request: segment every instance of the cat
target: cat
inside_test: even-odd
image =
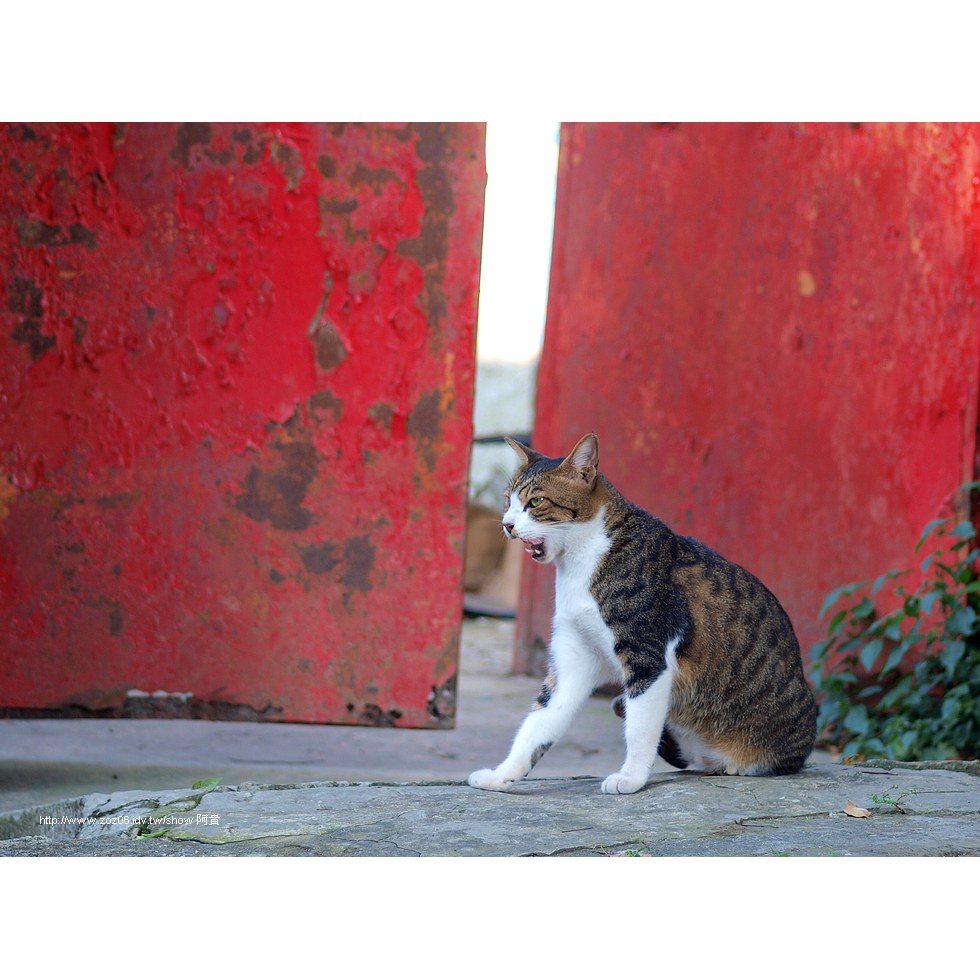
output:
[[[713,774],[776,775],[801,771],[815,744],[817,706],[803,670],[799,644],[788,616],[774,595],[754,576],[693,538],[677,535],[665,523],[624,498],[598,469],[598,438],[592,433],[582,437],[567,458],[548,458],[508,438],[521,463],[506,491],[502,521],[505,536],[520,539],[533,561],[556,565],[555,610],[549,655],[551,668],[531,711],[518,730],[508,756],[495,768],[475,771],[467,778],[470,786],[487,790],[504,790],[528,774],[554,742],[566,731],[573,716],[597,687],[612,680],[622,684],[626,753],[622,767],[600,784],[604,794],[631,794],[646,786],[653,769],[691,769]]]

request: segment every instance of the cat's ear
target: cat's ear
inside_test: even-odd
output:
[[[520,458],[522,466],[541,458],[542,455],[527,447],[512,438],[505,436],[505,442]]]
[[[598,439],[594,433],[589,433],[581,438],[572,451],[562,463],[562,467],[570,471],[574,477],[588,483],[592,483],[596,477],[598,470]]]

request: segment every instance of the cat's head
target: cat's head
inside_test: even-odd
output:
[[[600,505],[598,486],[598,438],[591,433],[582,437],[567,457],[549,458],[511,439],[506,440],[519,457],[520,464],[505,493],[502,521],[505,535],[523,540],[526,552],[536,561],[543,563],[551,562],[565,550],[571,530],[594,518]]]

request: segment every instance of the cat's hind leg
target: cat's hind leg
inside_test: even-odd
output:
[[[663,730],[657,752],[657,758],[652,767],[651,772],[663,772],[682,771],[690,767],[690,759],[685,757],[676,739],[669,728],[665,726]],[[616,697],[613,704],[614,713],[621,719],[625,719],[627,695],[624,693]]]
[[[554,671],[546,682],[534,706],[517,731],[509,755],[495,768],[475,771],[468,778],[469,785],[483,790],[505,790],[514,782],[526,776],[550,747],[565,733],[575,715],[604,677],[598,660],[588,647],[576,638],[567,638],[560,645],[561,653],[553,659]]]

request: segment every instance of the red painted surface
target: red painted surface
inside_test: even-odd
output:
[[[211,716],[432,727],[452,725],[461,603],[463,520],[470,442],[476,308],[485,175],[482,125],[140,124],[4,126],[0,130],[0,577],[0,708],[140,712],[152,708]],[[126,698],[132,690],[192,693],[191,699]]]
[[[785,603],[806,650],[826,633],[817,611],[830,588],[908,565],[920,530],[976,467],[980,270],[980,125],[871,125],[711,124],[670,126],[609,124],[563,126],[549,310],[537,391],[535,447],[554,456],[569,451],[580,434],[594,429],[600,436],[600,465],[622,491],[669,522],[678,532],[695,535],[760,576]],[[526,668],[549,634],[552,580],[546,569],[527,567],[521,604],[517,667]]]

